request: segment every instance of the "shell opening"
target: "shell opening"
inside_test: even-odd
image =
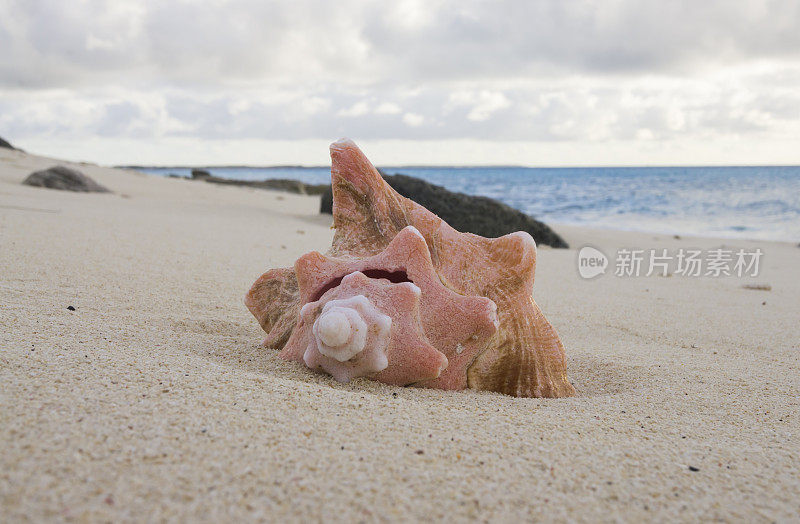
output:
[[[376,279],[385,279],[392,283],[413,282],[408,276],[407,272],[404,269],[393,271],[382,269],[367,269],[359,271],[369,278]],[[331,280],[319,289],[312,297],[310,302],[317,301],[328,291],[339,286],[346,275],[343,275]]]

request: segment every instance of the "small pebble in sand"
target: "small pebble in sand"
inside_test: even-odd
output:
[[[699,468],[690,465],[688,468],[690,471],[695,472],[699,471]]]
[[[74,311],[77,309],[73,306],[71,305],[66,308],[70,311]]]

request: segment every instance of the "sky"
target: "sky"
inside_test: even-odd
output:
[[[162,0],[0,0],[0,135],[23,149],[50,156],[109,164],[166,165],[327,165],[329,143],[345,135],[355,140],[377,165],[528,165],[535,166],[800,164],[800,0],[609,0],[605,1],[341,0],[208,0],[201,2]]]

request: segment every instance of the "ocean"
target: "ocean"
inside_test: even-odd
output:
[[[389,167],[381,167],[386,174],[401,173],[420,178],[458,192],[495,198],[527,213],[548,224],[562,224],[672,234],[800,242],[800,166],[738,167],[617,167],[583,168],[469,167]],[[243,180],[257,180],[271,178],[289,178],[315,184],[330,183],[330,169],[326,167],[213,167],[207,169],[215,176]],[[143,172],[167,176],[170,172],[188,177],[191,168],[139,168]]]

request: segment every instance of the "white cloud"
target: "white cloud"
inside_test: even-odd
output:
[[[384,115],[394,115],[402,113],[402,108],[398,105],[394,103],[389,102],[385,102],[378,105],[375,109],[375,114]]]
[[[425,122],[425,118],[421,115],[414,113],[408,113],[403,114],[402,120],[405,124],[411,127],[417,127],[421,126]]]
[[[337,112],[337,116],[351,117],[355,117],[362,116],[368,113],[370,109],[369,103],[365,101],[360,101],[345,109],[343,109]]]
[[[109,0],[78,2],[0,0],[0,41],[4,50],[0,82],[8,86],[90,85],[122,76],[141,82],[236,84],[242,82],[283,80],[296,81],[364,83],[429,80],[532,79],[576,73],[696,73],[761,59],[800,60],[799,2],[795,0],[690,1],[626,0],[611,2],[544,0],[536,3],[513,0],[490,2],[463,0],[408,0],[378,5],[364,0],[270,2],[239,0],[205,2]]]
[[[325,112],[331,107],[331,101],[327,98],[319,96],[310,96],[310,97],[302,99],[299,104],[302,112],[309,115],[313,115]]]
[[[19,144],[72,143],[77,150],[102,138],[172,143],[289,140],[323,141],[347,134],[369,140],[434,142],[468,140],[496,144],[519,142],[549,146],[569,142],[588,151],[596,144],[629,143],[632,152],[644,144],[688,141],[711,149],[746,137],[753,150],[774,151],[773,144],[789,144],[800,135],[800,35],[800,0],[690,1],[622,0],[613,2],[408,0],[383,5],[360,0],[273,2],[238,0],[200,2],[100,0],[81,2],[0,0],[0,135]],[[482,149],[491,153],[504,149],[499,145]]]
[[[479,122],[488,120],[496,111],[510,107],[511,103],[504,93],[496,91],[481,90],[483,91],[458,91],[451,94],[449,98],[447,107],[462,106],[469,106],[470,110],[467,114],[467,119],[472,121]]]

